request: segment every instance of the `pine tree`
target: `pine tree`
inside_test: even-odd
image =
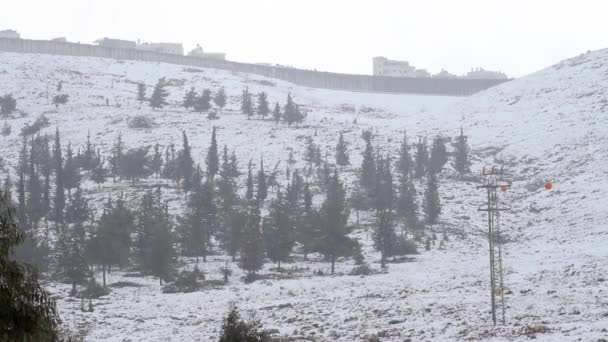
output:
[[[181,239],[182,249],[185,255],[190,256],[195,256],[198,265],[199,256],[203,257],[204,262],[209,251],[207,236],[208,237],[205,213],[203,207],[205,200],[200,177],[200,169],[195,172],[193,188],[188,199],[184,215],[180,220],[181,230]]]
[[[278,124],[280,122],[282,115],[279,103],[275,101],[275,105],[272,113],[273,115],[274,122]]]
[[[64,180],[63,163],[62,153],[59,130],[57,129],[56,131],[54,149],[54,154],[53,158],[54,160],[55,182],[54,211],[54,220],[58,223],[63,223],[63,211],[65,207],[65,196],[63,178]]]
[[[292,125],[291,124],[296,122],[298,118],[297,117],[296,106],[290,93],[289,93],[287,98],[286,103],[284,106],[283,114],[283,118],[288,125]]]
[[[427,187],[425,190],[422,206],[425,214],[425,219],[426,223],[431,224],[436,223],[438,217],[441,212],[441,205],[438,190],[438,185],[435,173],[430,173],[427,179]]]
[[[222,333],[218,342],[270,342],[270,335],[267,331],[263,330],[260,323],[257,320],[247,321],[242,320],[236,307],[232,307],[228,315],[224,320],[222,326]]]
[[[101,161],[91,171],[91,180],[95,182],[98,186],[106,181],[109,174],[108,169],[104,166],[104,162],[102,161]]]
[[[224,110],[222,109],[226,106],[227,102],[227,98],[224,87],[221,87],[215,95],[213,100],[217,107],[218,106],[219,107],[222,112]]]
[[[142,198],[140,206],[137,214],[136,227],[135,258],[140,268],[143,272],[150,273],[158,277],[162,286],[163,280],[167,279],[173,269],[175,260],[175,253],[173,245],[173,238],[171,232],[171,223],[166,206],[161,203],[161,197],[159,192],[155,193],[148,191]]]
[[[160,146],[157,142],[154,147],[153,155],[151,160],[150,165],[151,170],[155,173],[157,177],[159,177],[162,169],[163,160],[162,159],[162,154],[160,150]]]
[[[270,110],[266,92],[262,92],[258,94],[257,113],[263,118],[261,119],[265,119],[266,115],[268,115],[270,111]]]
[[[84,154],[79,159],[80,163],[80,167],[84,170],[88,171],[92,170],[95,165],[95,150],[91,142],[90,137],[90,132],[88,132],[87,135],[87,140],[86,142]]]
[[[263,268],[264,255],[262,235],[260,226],[261,222],[261,217],[259,205],[258,201],[253,201],[249,204],[246,227],[244,228],[241,242],[239,267],[248,273],[247,278],[252,281],[255,276],[255,273]]]
[[[211,103],[210,105],[211,97],[211,91],[208,89],[204,89],[201,94],[200,96],[196,97],[195,101],[193,106],[195,111],[199,113],[206,112],[210,109],[211,109]]]
[[[121,169],[122,160],[124,156],[124,145],[122,141],[122,135],[123,134],[119,133],[116,139],[116,141],[113,145],[112,150],[112,155],[110,159],[110,171],[112,175],[114,181],[115,181],[115,177],[121,174]]]
[[[248,166],[248,176],[246,182],[246,195],[245,197],[248,203],[252,203],[254,196],[254,184],[252,172],[252,162],[250,159]]]
[[[92,257],[97,263],[102,265],[103,279],[104,288],[106,284],[106,270],[109,271],[112,265],[116,265],[121,268],[128,263],[132,241],[131,240],[131,234],[134,230],[134,214],[127,207],[122,194],[114,201],[109,198],[104,206],[102,214],[98,222],[92,241],[91,251]]]
[[[194,162],[191,154],[191,150],[186,133],[183,130],[182,135],[183,144],[182,149],[179,153],[179,167],[180,178],[182,181],[182,188],[185,193],[191,190],[192,186],[192,180],[194,169]]]
[[[130,149],[124,152],[120,160],[119,169],[121,176],[131,180],[133,185],[140,178],[148,176],[150,172],[150,158],[148,154],[149,147],[143,147]]]
[[[254,112],[252,100],[251,95],[249,92],[248,88],[245,88],[242,93],[241,100],[241,109],[242,113],[248,117],[248,120],[252,116]]]
[[[297,240],[302,246],[302,251],[304,255],[304,259],[307,260],[307,255],[315,251],[317,242],[319,235],[319,213],[313,209],[312,204],[313,198],[309,183],[306,183],[303,192],[303,199],[304,205],[303,209],[298,213],[299,217],[296,221],[296,234]]]
[[[416,201],[416,190],[410,177],[400,177],[399,182],[398,199],[396,205],[396,211],[400,218],[404,219],[406,229],[414,233],[417,238],[420,232],[418,230],[419,226],[417,213],[418,207]]]
[[[81,176],[78,167],[74,159],[73,154],[71,147],[69,143],[66,152],[66,160],[62,175],[63,177],[63,183],[65,187],[68,191],[68,197],[72,196],[71,195],[71,190],[79,186],[81,180]]]
[[[374,246],[381,254],[381,266],[382,268],[386,267],[386,263],[387,257],[392,255],[397,239],[393,224],[393,214],[391,209],[382,209],[377,212],[377,221],[376,228],[373,233],[372,238],[374,242]]]
[[[15,260],[14,256],[15,248],[25,241],[25,232],[18,227],[15,218],[15,211],[8,196],[8,189],[5,189],[4,193],[0,195],[0,240],[0,273],[2,277],[0,284],[0,305],[2,309],[0,315],[0,331],[2,331],[2,337],[8,341],[56,341],[59,321],[54,300],[46,290],[40,286],[36,270],[27,264],[22,264]]]
[[[11,134],[12,128],[10,124],[7,124],[9,123],[5,121],[5,122],[0,133],[4,138],[4,139]]]
[[[85,229],[81,222],[70,226],[63,226],[59,229],[59,233],[56,246],[57,252],[58,269],[61,275],[67,279],[72,285],[72,295],[76,295],[76,285],[84,283],[90,275],[90,271],[86,258],[86,252]]]
[[[319,247],[320,251],[331,263],[331,273],[333,276],[335,269],[335,262],[338,256],[346,255],[350,249],[351,242],[347,235],[347,224],[349,213],[345,199],[345,191],[336,171],[334,171],[327,188],[326,198],[321,209],[321,235],[319,239]]]
[[[269,213],[267,217],[264,221],[264,235],[267,255],[272,261],[277,262],[277,268],[280,273],[281,263],[287,261],[295,243],[295,230],[293,216],[290,212],[287,201],[279,190],[276,198],[272,201],[269,209]]]
[[[397,161],[397,171],[400,179],[408,179],[413,173],[414,166],[413,163],[410,150],[410,145],[408,145],[408,141],[406,133],[404,133],[403,139],[400,145],[399,153],[399,157]]]
[[[431,150],[431,154],[429,163],[429,167],[431,172],[437,173],[441,172],[441,171],[448,160],[446,148],[443,137],[438,136],[433,140],[433,144]]]
[[[415,165],[415,170],[414,175],[416,178],[420,178],[427,174],[427,172],[429,169],[429,163],[428,146],[426,138],[422,139],[416,144]]]
[[[264,202],[264,201],[267,197],[268,193],[267,184],[267,177],[265,173],[264,168],[263,160],[261,160],[260,163],[260,170],[258,171],[257,178],[257,200],[262,206]]]
[[[369,192],[373,191],[375,179],[376,165],[372,143],[372,139],[371,132],[365,130],[362,135],[366,145],[362,155],[363,157],[361,167],[361,172],[359,178],[359,183],[363,188]]]
[[[13,94],[8,94],[1,97],[0,98],[0,114],[1,114],[6,117],[16,110],[17,104],[17,102],[12,95]]]
[[[82,188],[78,187],[77,188],[68,205],[66,211],[66,223],[84,224],[84,222],[88,220],[90,216],[90,212],[88,207],[88,203],[87,199],[83,195]]]
[[[69,99],[69,95],[67,94],[59,94],[54,96],[52,102],[56,107],[58,110],[59,105],[66,105]]]
[[[336,164],[343,167],[349,165],[350,161],[348,149],[346,141],[344,140],[343,133],[340,133],[337,145],[336,146],[336,154],[335,156],[336,160]]]
[[[28,171],[27,194],[28,192],[27,203],[27,209],[29,220],[28,220],[30,227],[36,229],[40,220],[41,220],[44,215],[44,211],[42,199],[43,193],[43,185],[39,173],[36,169],[36,164],[34,146],[35,146],[33,140],[31,146],[30,161]]]
[[[182,104],[188,111],[190,107],[191,108],[194,107],[197,98],[197,94],[193,86],[185,95]]]
[[[137,99],[140,103],[140,104],[146,101],[146,85],[143,83],[138,83],[137,86]]]
[[[216,135],[216,128],[214,125],[212,132],[210,147],[209,147],[206,160],[207,168],[207,174],[210,179],[213,179],[217,173],[219,169],[219,159],[217,142]]]
[[[165,77],[161,77],[158,81],[154,88],[153,92],[149,100],[149,105],[154,109],[162,108],[168,104],[167,99],[169,95],[168,91],[164,88],[167,86]]]
[[[471,161],[470,160],[470,149],[467,142],[468,137],[464,135],[462,127],[461,126],[460,135],[456,139],[454,146],[455,152],[455,156],[453,164],[456,171],[460,173],[461,175],[470,172]]]

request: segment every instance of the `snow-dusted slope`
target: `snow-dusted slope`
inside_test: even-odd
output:
[[[79,312],[79,302],[66,298],[67,286],[50,284],[58,296],[62,315],[69,325],[87,330],[90,341],[211,341],[217,338],[222,316],[232,300],[246,310],[255,310],[266,327],[280,330],[281,335],[306,337],[318,341],[358,341],[371,334],[379,334],[381,341],[527,340],[528,327],[545,326],[548,332],[536,334],[537,339],[548,341],[592,341],[608,335],[608,302],[607,295],[608,247],[606,166],[608,121],[608,51],[603,50],[582,55],[526,77],[490,89],[469,98],[371,94],[309,89],[261,77],[204,69],[194,72],[178,66],[151,63],[119,62],[104,59],[0,54],[0,94],[13,93],[26,117],[9,119],[14,133],[0,144],[0,153],[14,167],[20,139],[18,129],[44,111],[52,123],[49,134],[57,125],[72,144],[81,147],[89,130],[99,148],[106,151],[119,131],[128,145],[180,143],[180,130],[186,130],[197,161],[203,162],[212,124],[218,126],[220,143],[235,149],[244,167],[247,159],[263,157],[271,164],[287,158],[288,148],[301,155],[305,136],[314,135],[317,142],[333,148],[340,130],[351,143],[353,165],[360,165],[361,129],[371,129],[378,134],[377,145],[382,149],[395,151],[404,129],[411,136],[456,135],[462,125],[474,150],[474,171],[479,171],[484,165],[503,164],[514,182],[502,199],[514,209],[503,215],[503,227],[510,240],[505,246],[507,301],[507,327],[492,328],[489,318],[487,244],[484,234],[484,221],[476,206],[484,199],[474,181],[460,181],[445,172],[440,189],[445,210],[435,231],[449,233],[444,250],[436,246],[407,263],[391,264],[388,273],[359,278],[348,275],[312,277],[313,270],[327,271],[328,264],[295,260],[295,279],[262,281],[247,285],[238,280],[242,273],[235,267],[230,286],[189,294],[161,294],[155,279],[128,278],[113,272],[109,282],[124,280],[140,282],[141,288],[115,288],[109,296],[99,300],[94,313]],[[171,87],[171,102],[178,102],[189,87],[216,89],[224,84],[231,99],[220,120],[211,123],[196,113],[188,113],[176,107],[154,112],[135,101],[136,81],[152,85],[162,75],[184,85]],[[268,91],[271,100],[283,102],[288,92],[311,112],[303,127],[290,128],[267,121],[247,120],[238,113],[238,96],[246,85],[251,92]],[[51,93],[60,79],[72,100],[57,112],[46,100],[47,86]],[[158,127],[148,130],[127,129],[127,118],[141,113],[153,118]],[[366,246],[366,259],[378,270],[378,254],[372,250],[368,235],[362,230],[355,234]],[[219,254],[204,266],[209,278],[219,278],[217,269],[226,259]],[[175,212],[179,212],[181,196],[168,190]],[[338,272],[347,273],[352,267],[351,260],[339,263]],[[101,202],[101,196],[92,184],[87,184],[88,193]],[[102,191],[114,191],[125,184],[109,182]],[[552,180],[555,189],[548,191],[541,187],[545,180]],[[344,176],[353,179],[349,169]],[[131,188],[133,198],[139,190]]]

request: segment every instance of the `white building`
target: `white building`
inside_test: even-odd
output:
[[[507,75],[499,71],[492,71],[486,70],[480,67],[472,69],[467,74],[463,76],[463,78],[474,79],[508,79]]]
[[[110,38],[104,37],[106,38],[99,39],[94,42],[101,46],[113,48],[119,48],[132,49],[136,47],[136,42],[132,41]]]
[[[378,76],[405,77],[423,78],[430,77],[430,73],[424,69],[417,69],[407,61],[400,61],[387,59],[386,57],[373,57],[373,75]]]
[[[183,44],[179,43],[164,43],[145,43],[137,45],[136,48],[137,49],[148,51],[152,51],[162,53],[182,55],[184,54]]]
[[[457,78],[458,76],[447,71],[443,69],[440,72],[432,76],[433,78],[437,78],[448,79]]]
[[[226,60],[226,54],[224,53],[212,53],[204,52],[202,47],[201,46],[197,44],[197,47],[190,51],[188,54],[190,56],[209,59],[224,60]]]
[[[9,29],[5,30],[0,31],[0,38],[19,39],[20,39],[20,35],[17,31]]]

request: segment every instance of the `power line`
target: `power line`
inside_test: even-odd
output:
[[[500,212],[510,210],[509,207],[500,206],[498,195],[498,188],[504,191],[510,187],[508,183],[504,181],[504,170],[493,167],[489,170],[483,169],[482,174],[484,178],[483,185],[476,187],[479,189],[486,189],[487,195],[487,202],[485,206],[481,206],[478,210],[487,212],[489,250],[490,268],[491,301],[492,317],[493,324],[497,325],[497,315],[500,315],[500,323],[504,325],[506,321],[505,316],[506,307],[504,297],[503,265],[502,258],[502,241],[500,235]]]

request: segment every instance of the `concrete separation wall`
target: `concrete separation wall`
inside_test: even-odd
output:
[[[404,93],[466,96],[507,81],[496,79],[452,79],[391,77],[323,72],[277,66],[242,63],[222,60],[206,59],[197,57],[168,54],[132,49],[111,48],[95,45],[55,41],[0,38],[0,51],[9,52],[28,53],[109,58],[120,60],[131,60],[166,63],[196,67],[211,68],[254,74],[287,81],[298,85],[316,88],[369,92]]]

